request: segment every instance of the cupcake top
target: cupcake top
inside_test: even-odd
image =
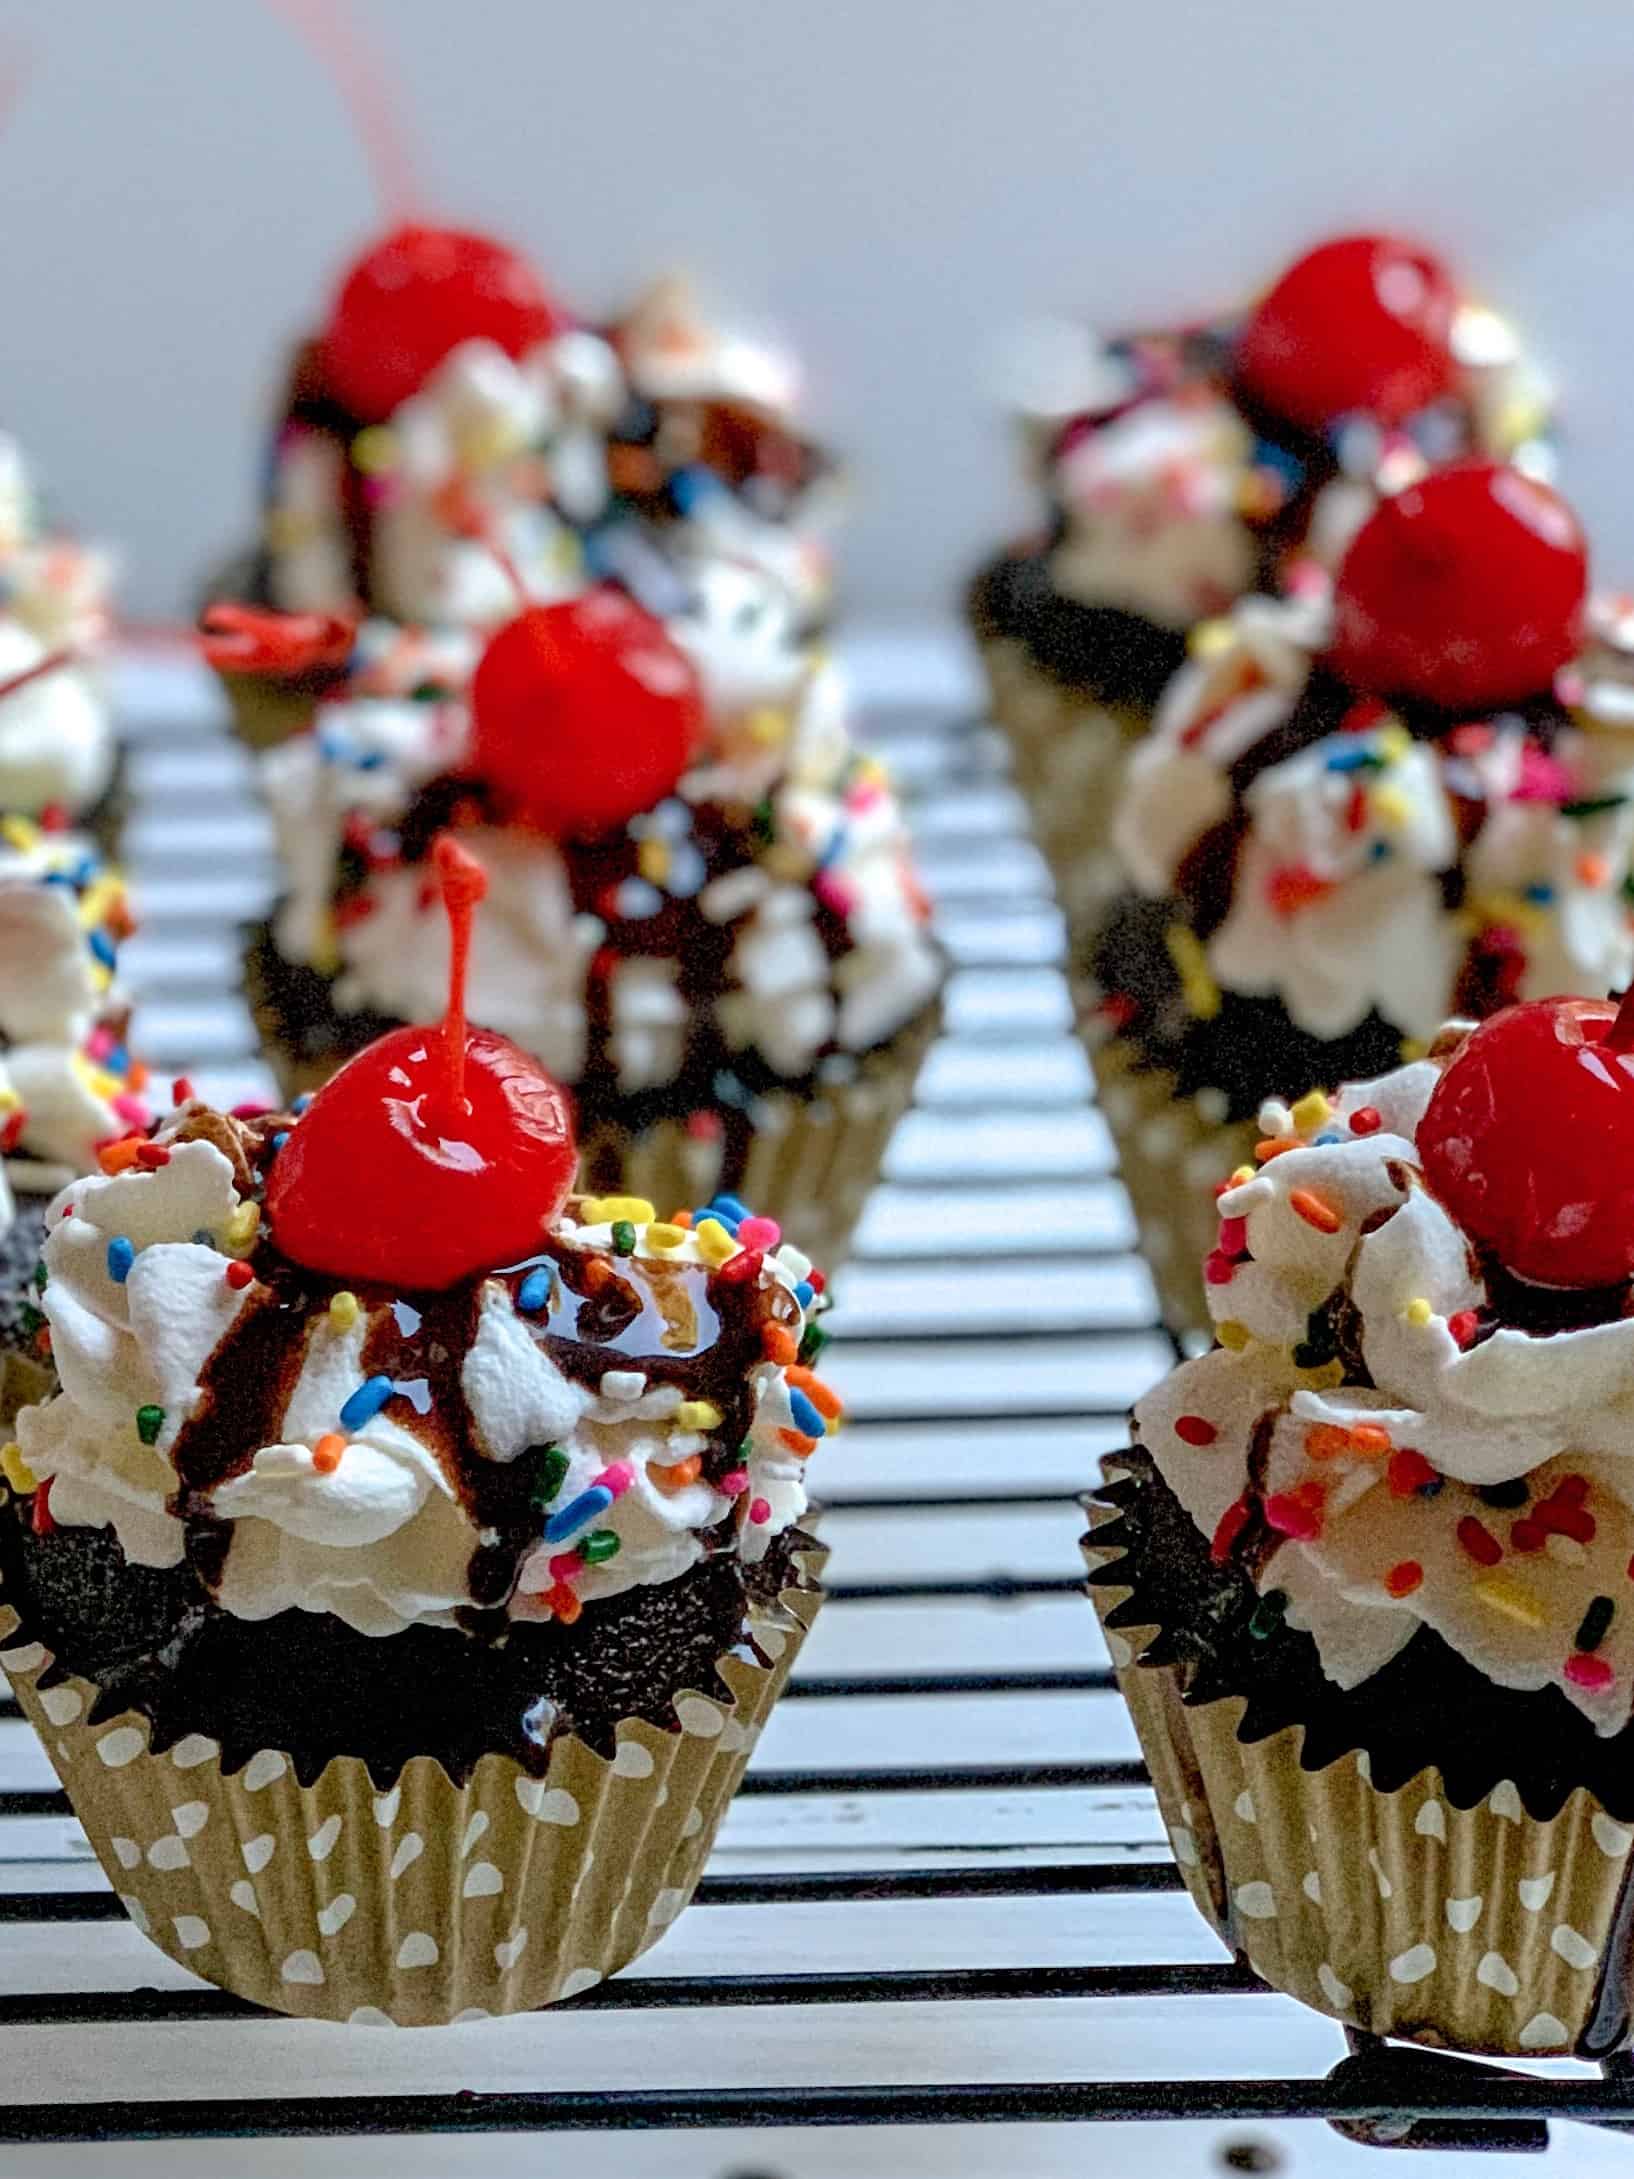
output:
[[[1049,574],[1058,593],[1088,607],[1117,609],[1166,629],[1180,629],[1256,585],[1275,586],[1295,562],[1334,564],[1378,497],[1450,459],[1481,454],[1547,473],[1547,397],[1506,324],[1468,297],[1429,252],[1387,236],[1336,237],[1296,261],[1242,320],[1102,342],[1054,328],[1025,345],[1014,368],[1015,401],[1031,468],[1050,507]]]
[[[1098,961],[1121,1022],[1166,1048],[1185,1045],[1197,1059],[1236,1001],[1267,1002],[1303,1037],[1334,1043],[1375,1024],[1401,1043],[1426,1040],[1450,1011],[1485,1013],[1511,1000],[1565,989],[1619,989],[1634,977],[1628,886],[1634,863],[1634,756],[1625,611],[1614,602],[1592,607],[1580,634],[1581,550],[1515,521],[1491,496],[1514,483],[1545,526],[1565,512],[1553,495],[1505,470],[1447,470],[1389,503],[1362,532],[1340,572],[1335,596],[1254,597],[1194,632],[1191,659],[1166,692],[1152,733],[1130,760],[1113,841],[1137,894],[1163,903],[1160,973],[1109,938]],[[1430,525],[1438,506],[1473,489],[1492,518],[1461,554],[1475,577],[1475,603],[1447,595],[1435,628],[1400,644],[1400,616],[1368,575],[1376,530],[1402,531],[1390,581],[1426,588],[1411,551],[1415,520]],[[1496,550],[1507,539],[1539,563],[1530,623],[1511,611]],[[1235,1100],[1243,1111],[1278,1078],[1271,1074]]]
[[[438,1625],[493,1636],[515,1619],[575,1621],[586,1607],[725,1552],[755,1562],[806,1507],[802,1466],[838,1410],[806,1365],[820,1342],[805,1321],[822,1282],[777,1228],[728,1198],[660,1221],[646,1202],[568,1195],[576,1155],[561,1091],[525,1056],[492,1033],[466,1031],[458,969],[455,1000],[440,1028],[399,1030],[359,1055],[303,1112],[237,1121],[193,1101],[136,1144],[132,1160],[72,1183],[48,1212],[43,1300],[62,1392],[18,1418],[22,1457],[44,1491],[48,1522],[113,1527],[129,1562],[163,1568],[187,1559],[226,1612],[255,1621],[289,1609],[328,1612],[368,1636]],[[448,848],[436,865],[445,885],[472,866]]]
[[[851,742],[843,684],[834,665],[798,638],[796,609],[781,588],[753,568],[720,562],[701,571],[682,610],[663,626],[611,589],[588,592],[496,636],[467,697],[454,655],[433,671],[424,652],[363,645],[370,672],[317,712],[313,731],[269,755],[264,774],[290,882],[274,931],[282,957],[332,977],[333,1004],[342,1016],[416,1018],[436,1002],[447,954],[425,860],[434,831],[452,817],[490,869],[492,891],[471,962],[475,1010],[572,1082],[712,1106],[765,1084],[846,1068],[924,1010],[941,975],[898,806],[881,768]]]
[[[1285,1622],[1311,1635],[1327,1679],[1347,1690],[1371,1678],[1426,1625],[1499,1688],[1555,1688],[1605,1736],[1626,1725],[1634,1698],[1634,1608],[1627,1596],[1634,1539],[1634,1326],[1624,1106],[1634,1095],[1624,1036],[1610,1004],[1557,1000],[1512,1008],[1476,1030],[1452,1024],[1423,1059],[1377,1079],[1266,1106],[1256,1163],[1232,1174],[1219,1197],[1220,1239],[1206,1272],[1218,1347],[1179,1369],[1136,1407],[1135,1435],[1223,1563],[1240,1565],[1258,1585],[1265,1625]]]
[[[108,639],[111,563],[105,554],[59,535],[43,534],[35,493],[16,441],[0,434],[0,810],[70,819],[85,813],[101,798],[113,776],[115,745],[111,714],[97,669]]]
[[[0,1144],[11,1186],[38,1194],[53,1192],[69,1176],[94,1164],[98,1146],[149,1123],[145,1068],[128,1054],[125,1032],[129,1009],[115,981],[118,944],[132,928],[123,882],[81,838],[44,832],[23,817],[0,818]]]

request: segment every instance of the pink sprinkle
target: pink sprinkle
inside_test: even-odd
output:
[[[1218,1245],[1219,1252],[1229,1257],[1235,1257],[1244,1254],[1247,1248],[1246,1219],[1239,1217],[1221,1218]]]
[[[854,811],[864,811],[876,805],[883,797],[883,790],[877,782],[866,781],[855,784],[847,789],[844,798],[846,806]]]
[[[749,1521],[756,1525],[764,1525],[770,1520],[771,1510],[769,1502],[764,1497],[758,1497],[752,1503],[749,1510]]]
[[[781,1238],[781,1229],[777,1222],[769,1218],[754,1216],[742,1221],[738,1230],[738,1240],[743,1247],[751,1249],[768,1250],[777,1246]]]
[[[1563,803],[1574,799],[1578,790],[1575,776],[1563,762],[1528,742],[1521,750],[1518,781],[1514,793],[1514,800],[1553,803]]]
[[[734,1497],[747,1488],[749,1481],[749,1472],[745,1469],[735,1469],[722,1475],[716,1487],[723,1494]]]
[[[577,1553],[551,1555],[548,1561],[548,1571],[554,1581],[569,1581],[584,1570]]]
[[[129,1092],[123,1092],[110,1099],[111,1109],[132,1128],[145,1128],[150,1125],[152,1116],[150,1109],[141,1098]]]
[[[1231,1282],[1235,1275],[1236,1268],[1230,1258],[1217,1250],[1209,1255],[1205,1261],[1204,1274],[1206,1282],[1213,1286],[1222,1286]]]
[[[100,1026],[91,1031],[86,1039],[85,1048],[89,1058],[98,1063],[103,1062],[114,1049],[115,1041],[111,1028]]]
[[[812,881],[812,891],[821,902],[833,912],[843,917],[849,916],[859,903],[855,888],[828,870],[817,874]]]
[[[608,1466],[595,1477],[594,1483],[609,1490],[616,1500],[628,1491],[634,1480],[634,1469],[626,1462],[618,1462]]]
[[[1586,1691],[1600,1691],[1611,1684],[1615,1676],[1613,1669],[1601,1656],[1580,1651],[1567,1658],[1564,1668],[1565,1678]]]

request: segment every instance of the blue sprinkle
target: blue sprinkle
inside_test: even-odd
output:
[[[1345,1139],[1338,1133],[1331,1131],[1325,1131],[1314,1138],[1312,1146],[1326,1146],[1338,1144]]]
[[[707,1219],[717,1222],[732,1238],[736,1238],[740,1220],[715,1206],[708,1206],[694,1211],[693,1216],[695,1226]]]
[[[289,1140],[289,1130],[280,1130],[271,1137],[271,1148],[274,1154],[280,1152]]]
[[[1370,859],[1374,862],[1381,862],[1389,858],[1392,851],[1389,843],[1383,840],[1376,840],[1372,845],[1370,851]]]
[[[131,1241],[122,1235],[108,1240],[106,1258],[108,1276],[115,1283],[123,1284],[127,1280],[135,1259],[135,1250]]]
[[[1325,768],[1332,773],[1347,773],[1367,768],[1371,761],[1371,754],[1364,746],[1335,749],[1325,760]]]
[[[73,881],[76,887],[87,887],[98,874],[100,866],[97,857],[87,854],[77,864],[73,872]]]
[[[815,1297],[814,1290],[807,1281],[801,1280],[794,1289],[794,1297],[803,1309],[810,1307]]]
[[[302,1093],[293,1100],[291,1109],[295,1115],[299,1116],[307,1110],[312,1102],[313,1093]]]
[[[674,471],[669,480],[669,492],[678,512],[684,517],[690,515],[702,501],[721,495],[722,487],[714,472],[703,466],[687,466]]]
[[[827,1423],[815,1405],[802,1390],[789,1386],[788,1393],[791,1414],[797,1428],[806,1436],[821,1438],[826,1435]]]
[[[354,1431],[377,1415],[394,1393],[393,1379],[380,1373],[369,1378],[350,1395],[339,1411],[339,1422],[346,1431]]]
[[[734,1226],[752,1215],[741,1200],[730,1194],[721,1193],[714,1197],[709,1206],[710,1213],[733,1221]]]
[[[91,954],[103,965],[112,971],[116,964],[116,950],[113,942],[105,931],[99,928],[89,932],[88,943]]]
[[[592,1485],[550,1516],[545,1525],[544,1540],[550,1544],[564,1542],[594,1521],[614,1503],[614,1493],[604,1485]]]
[[[195,1244],[215,1248],[215,1235],[208,1229],[199,1228],[194,1231],[191,1238]]]
[[[544,1266],[528,1272],[516,1296],[516,1305],[523,1313],[536,1313],[546,1306],[551,1295],[552,1272]]]
[[[848,828],[842,824],[836,827],[818,858],[817,868],[824,869],[831,867],[843,854],[848,842]]]
[[[359,754],[354,761],[356,769],[367,772],[380,768],[384,762],[384,753],[376,749]]]
[[[1538,881],[1524,887],[1524,896],[1527,901],[1540,905],[1547,905],[1555,899],[1555,887],[1546,881]]]
[[[76,890],[74,877],[65,871],[51,871],[46,873],[43,882],[48,885],[55,885]]]
[[[102,1064],[108,1072],[122,1076],[129,1072],[130,1060],[127,1048],[121,1044],[113,1046],[106,1054]]]

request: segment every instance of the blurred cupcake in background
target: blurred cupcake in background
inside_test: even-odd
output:
[[[1251,598],[1208,627],[1127,768],[1113,830],[1127,885],[1086,950],[1090,1049],[1148,1251],[1178,1329],[1206,1322],[1201,1280],[1226,1281],[1233,1251],[1218,1239],[1211,1189],[1290,1128],[1285,1085],[1299,1084],[1301,1126],[1337,1082],[1383,1072],[1422,1047],[1449,1014],[1479,1017],[1522,997],[1622,989],[1634,975],[1629,889],[1634,840],[1634,660],[1626,602],[1585,607],[1585,552],[1572,514],[1549,488],[1502,467],[1470,463],[1438,472],[1383,503],[1351,545],[1329,600]]]
[[[585,1186],[659,1202],[707,1201],[724,1188],[804,1235],[824,1263],[840,1256],[935,1026],[941,970],[897,801],[879,764],[854,746],[840,673],[800,635],[800,613],[781,584],[754,566],[703,560],[683,608],[663,623],[611,585],[523,611],[487,640],[471,670],[472,637],[373,655],[318,706],[313,730],[265,757],[264,780],[284,857],[287,891],[271,923],[253,936],[247,970],[268,1051],[292,1092],[314,1085],[387,1023],[420,1015],[445,974],[446,944],[425,862],[434,835],[452,823],[489,866],[492,893],[472,961],[474,1007],[575,1090]]]
[[[1045,327],[1019,344],[1009,374],[1029,485],[1046,501],[1040,533],[1004,551],[975,579],[968,612],[987,665],[996,716],[1012,738],[1017,771],[1070,916],[1092,917],[1114,879],[1106,845],[1118,768],[1184,660],[1187,630],[1251,591],[1318,591],[1376,500],[1445,462],[1480,455],[1511,462],[1534,475],[1551,475],[1546,392],[1506,324],[1466,294],[1445,265],[1418,245],[1382,235],[1351,235],[1327,241],[1294,262],[1246,317],[1107,341],[1068,326]]]
[[[33,484],[16,441],[0,433],[0,811],[37,819],[58,830],[70,825],[90,825],[109,845],[118,826],[113,791],[117,739],[102,673],[111,629],[110,590],[113,563],[106,553],[45,529]]]

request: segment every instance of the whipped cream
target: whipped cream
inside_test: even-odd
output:
[[[708,743],[674,794],[629,827],[628,874],[607,890],[607,856],[511,828],[475,825],[468,842],[490,871],[487,907],[473,939],[469,982],[473,1015],[520,1041],[566,1081],[604,1064],[623,1093],[660,1088],[678,1076],[700,1034],[728,1053],[753,1053],[778,1076],[800,1080],[828,1054],[863,1054],[916,1016],[932,999],[941,976],[899,806],[881,767],[854,747],[844,681],[833,661],[800,638],[798,611],[782,587],[744,564],[718,563],[704,572],[669,630],[697,667],[707,700]],[[419,867],[398,853],[397,830],[421,792],[461,768],[470,729],[453,660],[445,699],[357,693],[320,707],[313,731],[267,754],[262,771],[289,883],[274,929],[284,957],[333,975],[340,1008],[420,1020],[436,1013],[447,978],[446,923]],[[720,988],[697,993],[689,953],[704,945],[724,958]],[[362,883],[341,885],[342,845],[364,856]],[[592,1020],[605,1016],[605,1054],[592,1051]],[[383,666],[366,687],[389,686]]]
[[[1255,1579],[1315,1641],[1325,1674],[1341,1688],[1361,1684],[1427,1624],[1494,1684],[1523,1691],[1555,1686],[1605,1735],[1627,1724],[1634,1699],[1634,1606],[1624,1602],[1634,1541],[1634,1319],[1541,1334],[1506,1324],[1469,1237],[1423,1184],[1415,1138],[1441,1069],[1434,1057],[1380,1078],[1261,1111],[1270,1155],[1221,1194],[1222,1243],[1209,1265],[1208,1299],[1221,1345],[1179,1369],[1136,1407],[1135,1435],[1204,1534],[1227,1536],[1245,1497],[1262,1511],[1276,1545]],[[1587,1615],[1601,1597],[1616,1606],[1602,1634]],[[1256,1438],[1268,1447],[1263,1473],[1248,1460]],[[1441,1057],[1458,1042],[1452,1030],[1436,1046]],[[1321,1328],[1343,1319],[1343,1340]]]
[[[161,1568],[180,1563],[189,1521],[210,1523],[226,1543],[214,1592],[226,1611],[256,1621],[289,1609],[330,1612],[364,1635],[452,1624],[474,1602],[473,1562],[502,1544],[483,1514],[492,1494],[521,1477],[529,1534],[507,1536],[509,1579],[499,1597],[514,1618],[569,1617],[609,1596],[674,1579],[707,1555],[729,1549],[752,1563],[805,1511],[804,1461],[836,1410],[826,1389],[793,1361],[813,1298],[807,1259],[773,1233],[759,1270],[728,1287],[707,1274],[738,1254],[736,1205],[683,1229],[656,1222],[644,1203],[574,1199],[533,1265],[500,1270],[446,1296],[340,1295],[258,1244],[259,1206],[247,1159],[266,1156],[268,1140],[193,1106],[158,1135],[162,1165],[74,1181],[47,1214],[45,1309],[62,1391],[18,1417],[20,1451],[61,1524],[112,1527],[129,1561]],[[595,1327],[577,1303],[599,1287],[654,1324],[646,1345]],[[390,1389],[364,1413],[350,1403],[377,1373],[382,1336],[392,1357]],[[247,1256],[257,1275],[238,1285],[228,1273]],[[200,1475],[198,1446],[208,1439],[211,1470]]]

